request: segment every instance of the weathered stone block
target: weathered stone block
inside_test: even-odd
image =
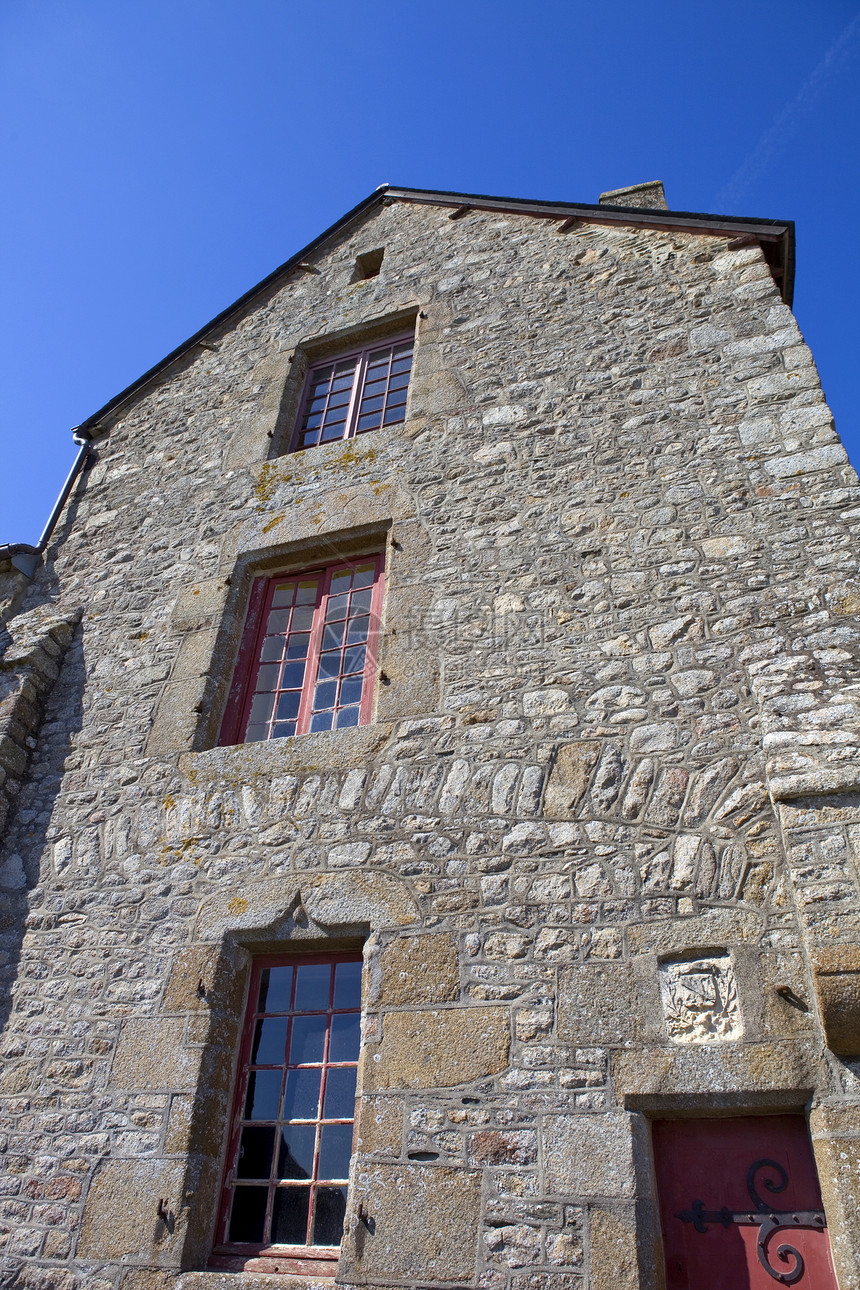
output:
[[[602,1045],[634,1042],[638,1036],[640,1027],[631,966],[627,963],[599,962],[565,967],[560,971],[557,1031],[560,1038],[582,1045]]]
[[[380,1001],[386,1007],[407,1004],[449,1002],[459,997],[459,960],[457,942],[448,932],[420,936],[402,936],[388,944],[380,955],[381,978]]]
[[[637,1255],[637,1233],[634,1214],[606,1209],[592,1209],[590,1217],[590,1263],[594,1289],[605,1287],[609,1290],[639,1290],[640,1284]]]
[[[359,1225],[351,1230],[343,1245],[338,1274],[340,1280],[357,1284],[389,1278],[412,1281],[417,1275],[426,1282],[467,1282],[475,1278],[481,1189],[481,1173],[469,1170],[417,1165],[375,1165],[359,1171],[351,1193],[351,1209],[363,1203],[372,1219],[372,1232]]]
[[[163,1089],[168,1091],[194,1088],[199,1064],[199,1052],[183,1047],[185,1020],[165,1018],[127,1019],[123,1024],[111,1072],[111,1082],[116,1088],[147,1090]]]
[[[79,1245],[79,1253],[82,1258],[103,1260],[116,1259],[144,1259],[156,1264],[180,1248],[184,1229],[181,1206],[184,1169],[182,1161],[173,1160],[107,1160],[96,1175],[89,1190]],[[157,1213],[158,1197],[164,1197],[176,1219],[172,1234]]]
[[[545,812],[548,817],[565,819],[573,817],[588,788],[600,755],[601,747],[598,742],[576,742],[563,745],[559,748],[547,782],[544,801]]]
[[[371,1089],[450,1087],[502,1071],[507,1067],[510,1042],[510,1025],[507,1010],[497,1007],[478,1007],[437,1010],[427,1009],[387,1013],[383,1021],[383,1040],[377,1045],[367,1045],[363,1056],[363,1088]]]
[[[549,1194],[565,1197],[632,1197],[635,1193],[633,1166],[633,1141],[629,1116],[624,1111],[546,1117],[544,1132],[544,1162]]]
[[[813,979],[827,1045],[834,1052],[842,1056],[860,1057],[860,945],[840,945],[829,947],[819,947],[812,951]]]
[[[383,1155],[400,1155],[403,1131],[403,1101],[397,1098],[363,1095],[359,1101],[356,1134],[356,1148],[364,1156]]]

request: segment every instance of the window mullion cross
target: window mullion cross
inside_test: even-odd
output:
[[[365,349],[361,354],[356,365],[356,373],[353,385],[348,413],[346,421],[344,439],[356,437],[356,429],[368,362],[370,350]]]
[[[322,638],[324,630],[329,591],[334,570],[328,569],[320,582],[320,593],[315,612],[315,618],[308,647],[307,670],[297,719],[296,734],[305,734],[309,729],[321,650]]]

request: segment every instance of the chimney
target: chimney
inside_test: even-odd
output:
[[[629,208],[648,209],[668,209],[662,181],[656,180],[603,193],[599,196],[599,204],[604,205],[611,205]]]

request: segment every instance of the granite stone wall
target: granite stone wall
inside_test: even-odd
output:
[[[543,219],[395,201],[351,226],[108,420],[41,568],[8,625],[14,641],[42,634],[1,663],[0,774],[16,779],[0,860],[0,971],[9,1006],[0,1071],[0,1284],[37,1290],[210,1290],[275,1284],[271,1259],[244,1274],[207,1273],[249,960],[274,948],[365,947],[364,1037],[349,1214],[337,1278],[348,1285],[538,1290],[643,1290],[663,1284],[648,1127],[651,1116],[809,1108],[841,1288],[850,1288],[860,1245],[854,1197],[860,1184],[860,689],[857,563],[860,487],[836,436],[810,354],[757,246],[730,250],[728,237]],[[216,746],[253,576],[384,550],[387,595],[373,725],[244,747]],[[317,355],[414,324],[416,355],[406,423],[351,441],[286,455],[304,371]],[[714,982],[718,1007],[692,1011],[681,978],[699,970]],[[352,283],[356,256],[384,246],[381,275]]]

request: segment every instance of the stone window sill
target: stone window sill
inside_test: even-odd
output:
[[[185,753],[180,760],[180,769],[189,781],[205,783],[220,780],[247,782],[255,777],[295,773],[307,773],[322,768],[327,770],[348,769],[363,764],[388,741],[392,731],[392,723],[382,722],[369,725],[254,743],[215,748],[197,753]]]
[[[176,1290],[272,1290],[276,1287],[281,1287],[285,1290],[334,1290],[335,1282],[333,1277],[312,1277],[287,1273],[269,1274],[238,1272],[204,1271],[206,1272],[188,1272],[181,1275],[176,1284]]]

